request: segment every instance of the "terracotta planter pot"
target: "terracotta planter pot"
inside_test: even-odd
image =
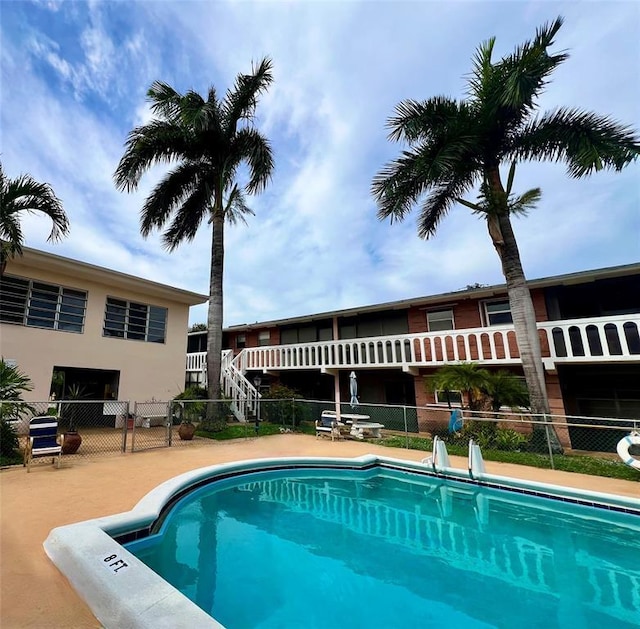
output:
[[[63,436],[62,449],[62,454],[75,454],[78,450],[82,442],[82,438],[77,432],[73,431],[65,432]]]
[[[195,432],[196,427],[193,423],[189,422],[182,422],[179,427],[178,433],[181,440],[192,440]]]

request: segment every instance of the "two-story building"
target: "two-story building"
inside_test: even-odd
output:
[[[427,384],[430,375],[447,362],[472,361],[491,369],[506,368],[523,375],[505,285],[471,287],[460,291],[291,318],[228,327],[223,337],[227,348],[233,352],[232,364],[250,381],[259,373],[262,387],[276,381],[295,389],[307,399],[349,402],[349,373],[356,370],[360,402],[416,406],[445,403]],[[629,418],[640,417],[640,263],[528,281],[538,323],[548,395],[553,414]],[[206,331],[189,334],[186,378],[188,383],[202,381],[206,350]]]
[[[24,247],[24,256],[9,260],[5,273],[0,279],[0,354],[7,361],[17,365],[32,381],[34,388],[23,397],[30,401],[46,401],[52,392],[63,398],[72,384],[82,387],[84,400],[168,400],[182,390],[184,379],[184,357],[187,341],[189,307],[206,301],[208,296],[190,292],[75,260]]]

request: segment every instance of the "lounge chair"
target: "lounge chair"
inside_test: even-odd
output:
[[[33,458],[52,456],[52,463],[57,463],[56,467],[59,469],[62,447],[58,440],[58,418],[54,416],[39,416],[31,419],[29,423],[29,433],[25,449],[23,466],[27,466],[27,472],[30,472],[30,465]]]

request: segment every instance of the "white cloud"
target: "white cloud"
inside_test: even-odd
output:
[[[241,3],[129,2],[126,18],[116,22],[110,3],[60,5],[46,17],[57,26],[28,20],[29,38],[20,40],[3,23],[2,81],[13,89],[3,95],[3,164],[9,174],[25,171],[53,184],[72,220],[72,236],[55,249],[44,243],[49,225],[34,218],[26,219],[27,244],[200,292],[208,292],[210,229],[205,229],[171,255],[162,250],[158,233],[143,241],[138,232],[138,216],[144,197],[166,168],[153,169],[135,194],[117,193],[111,180],[129,129],[152,118],[143,94],[154,79],[166,80],[180,90],[192,88],[202,93],[213,83],[221,96],[237,75],[267,54],[273,58],[275,82],[259,104],[256,121],[273,145],[277,166],[270,188],[249,202],[256,214],[247,225],[226,230],[225,324],[231,324],[298,315],[463,288],[466,284],[501,282],[500,265],[483,223],[463,208],[453,208],[433,238],[425,242],[416,238],[416,212],[401,224],[379,223],[369,189],[372,176],[403,148],[387,141],[384,123],[399,100],[443,94],[461,97],[475,46],[495,33],[499,55],[532,35],[538,25],[561,12],[568,18],[558,37],[558,48],[571,48],[572,57],[557,72],[544,97],[542,106],[575,105],[611,115],[639,127],[640,85],[628,78],[640,69],[637,54],[639,5],[631,3],[571,3],[552,7],[547,3]],[[638,164],[621,174],[601,173],[579,183],[568,179],[561,164],[519,166],[516,189],[541,186],[544,196],[539,208],[514,224],[528,278],[533,277],[638,260]],[[197,308],[191,319],[205,321],[205,307]]]

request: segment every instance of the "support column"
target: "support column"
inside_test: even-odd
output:
[[[336,368],[334,374],[334,394],[336,417],[336,421],[341,422],[341,410],[340,387],[340,370]],[[339,340],[339,334],[338,317],[334,316],[332,321],[333,333],[333,340],[335,341]]]
[[[341,419],[341,411],[340,388],[340,383],[339,379],[340,373],[337,369],[334,374],[334,395],[335,401],[336,419],[339,423]]]

